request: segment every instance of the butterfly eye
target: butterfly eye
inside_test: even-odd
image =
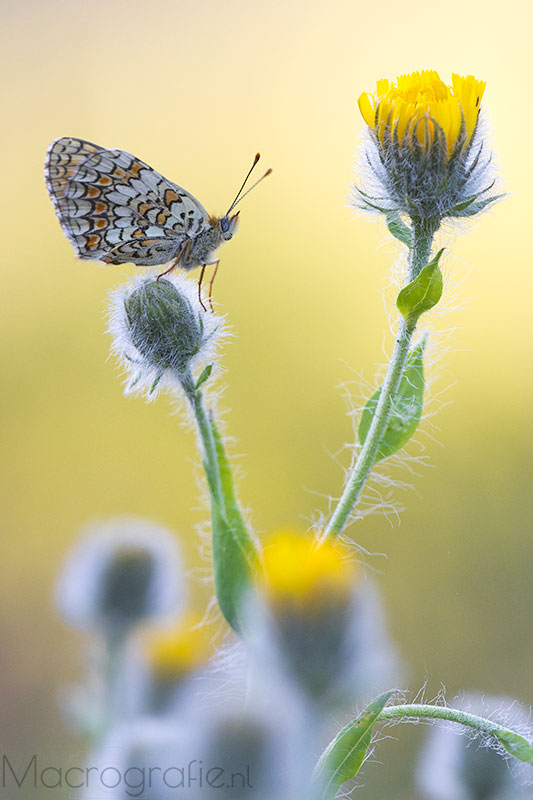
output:
[[[222,233],[227,233],[229,229],[230,225],[228,217],[226,216],[227,217],[222,217],[220,220],[220,229]]]

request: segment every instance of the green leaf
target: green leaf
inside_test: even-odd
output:
[[[215,583],[218,603],[223,614],[232,628],[239,633],[240,627],[240,607],[243,595],[251,584],[259,566],[259,555],[257,546],[246,526],[236,496],[231,468],[227,458],[221,437],[212,417],[210,423],[216,447],[218,466],[222,488],[223,506],[218,500],[208,466],[204,464],[210,489],[212,510],[213,558]]]
[[[373,209],[385,214],[389,213],[390,209],[385,208],[378,205],[376,203],[370,202],[371,200],[376,201],[384,198],[375,197],[367,193],[360,188],[356,185],[354,185],[354,189],[359,196],[361,201],[364,205],[358,206],[364,210]]]
[[[379,715],[394,692],[390,690],[380,695],[371,702],[360,716],[343,728],[326,748],[318,760],[313,775],[313,779],[320,782],[321,796],[324,800],[335,797],[339,787],[345,782],[356,776],[364,761],[371,743],[373,727]]]
[[[397,394],[394,400],[392,412],[384,435],[378,449],[376,457],[376,462],[395,453],[405,446],[417,429],[422,415],[424,387],[423,356],[425,345],[424,339],[409,353]],[[371,397],[363,410],[358,431],[359,443],[364,443],[375,414],[381,392],[381,386]]]
[[[439,261],[444,249],[441,249],[433,259],[423,268],[415,279],[401,290],[397,298],[396,304],[398,309],[405,319],[415,324],[421,314],[435,306],[442,296],[443,284],[442,274],[439,267]]]
[[[204,369],[197,380],[195,388],[198,390],[208,379],[212,372],[213,364],[208,364]]]
[[[510,731],[504,730],[496,730],[492,732],[495,737],[502,745],[508,753],[523,762],[533,765],[533,747],[530,742],[520,735]]]
[[[501,199],[506,196],[504,192],[503,193],[479,200],[475,198],[465,204],[460,204],[452,209],[450,216],[461,217],[466,217],[473,216],[481,211],[491,204]]]
[[[129,390],[128,391],[132,389],[138,384],[142,377],[142,372],[139,372],[135,377],[129,384],[127,388]]]
[[[155,379],[153,382],[149,391],[149,394],[153,394],[155,391],[163,376],[163,373],[160,373]]]
[[[389,232],[397,239],[409,248],[411,247],[412,237],[412,231],[402,220],[400,216],[397,212],[388,212],[386,215],[386,222]]]

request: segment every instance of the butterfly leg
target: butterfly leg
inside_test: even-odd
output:
[[[186,250],[191,248],[192,243],[192,239],[187,239],[183,246],[180,250],[178,254],[172,262],[169,268],[163,272],[158,275],[156,279],[158,281],[163,277],[171,272],[179,265],[180,261],[185,254]]]
[[[206,266],[205,262],[201,267],[201,271],[198,283],[198,298],[201,305],[205,312],[207,312],[207,310],[202,300],[201,292],[201,288]]]
[[[219,267],[220,259],[218,259],[214,262],[214,269],[209,285],[209,292],[208,297],[211,310],[214,314],[212,299],[212,290],[214,281]]]

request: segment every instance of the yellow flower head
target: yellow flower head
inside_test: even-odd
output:
[[[426,152],[443,135],[445,139],[448,160],[457,146],[462,147],[470,141],[477,124],[482,99],[486,84],[471,75],[464,77],[452,73],[452,86],[445,84],[435,70],[425,70],[401,76],[394,83],[384,79],[377,82],[377,91],[372,95],[364,93],[359,97],[358,105],[365,122],[374,130],[383,146],[396,138],[400,147],[407,141],[411,144],[413,135]]]
[[[264,552],[264,591],[270,602],[275,606],[289,605],[303,608],[318,607],[325,598],[343,599],[349,596],[358,578],[358,568],[354,561],[349,559],[341,547],[337,544],[326,542],[318,545],[313,536],[290,530],[286,530],[276,533],[266,542]]]
[[[198,615],[188,614],[175,627],[146,631],[141,640],[141,647],[150,670],[155,679],[162,683],[167,683],[179,680],[186,675],[207,662],[213,651],[214,646],[211,635]]]
[[[425,230],[435,232],[444,218],[470,217],[488,207],[503,195],[488,195],[496,180],[489,150],[483,136],[483,126],[478,124],[485,83],[472,76],[462,77],[453,73],[451,86],[444,83],[436,71],[427,70],[400,76],[395,81],[379,80],[375,94],[362,93],[357,102],[367,126],[368,135],[360,164],[361,182],[354,185],[354,199],[357,207],[368,211],[410,217],[414,227],[422,226]]]

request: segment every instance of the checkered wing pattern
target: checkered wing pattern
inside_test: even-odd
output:
[[[118,264],[132,262],[139,266],[165,264],[178,254],[186,241],[210,227],[209,216],[201,204],[184,189],[169,181],[148,165],[126,152],[118,149],[106,149],[80,139],[64,137],[53,142],[48,150],[45,166],[46,185],[62,228],[80,258]]]

